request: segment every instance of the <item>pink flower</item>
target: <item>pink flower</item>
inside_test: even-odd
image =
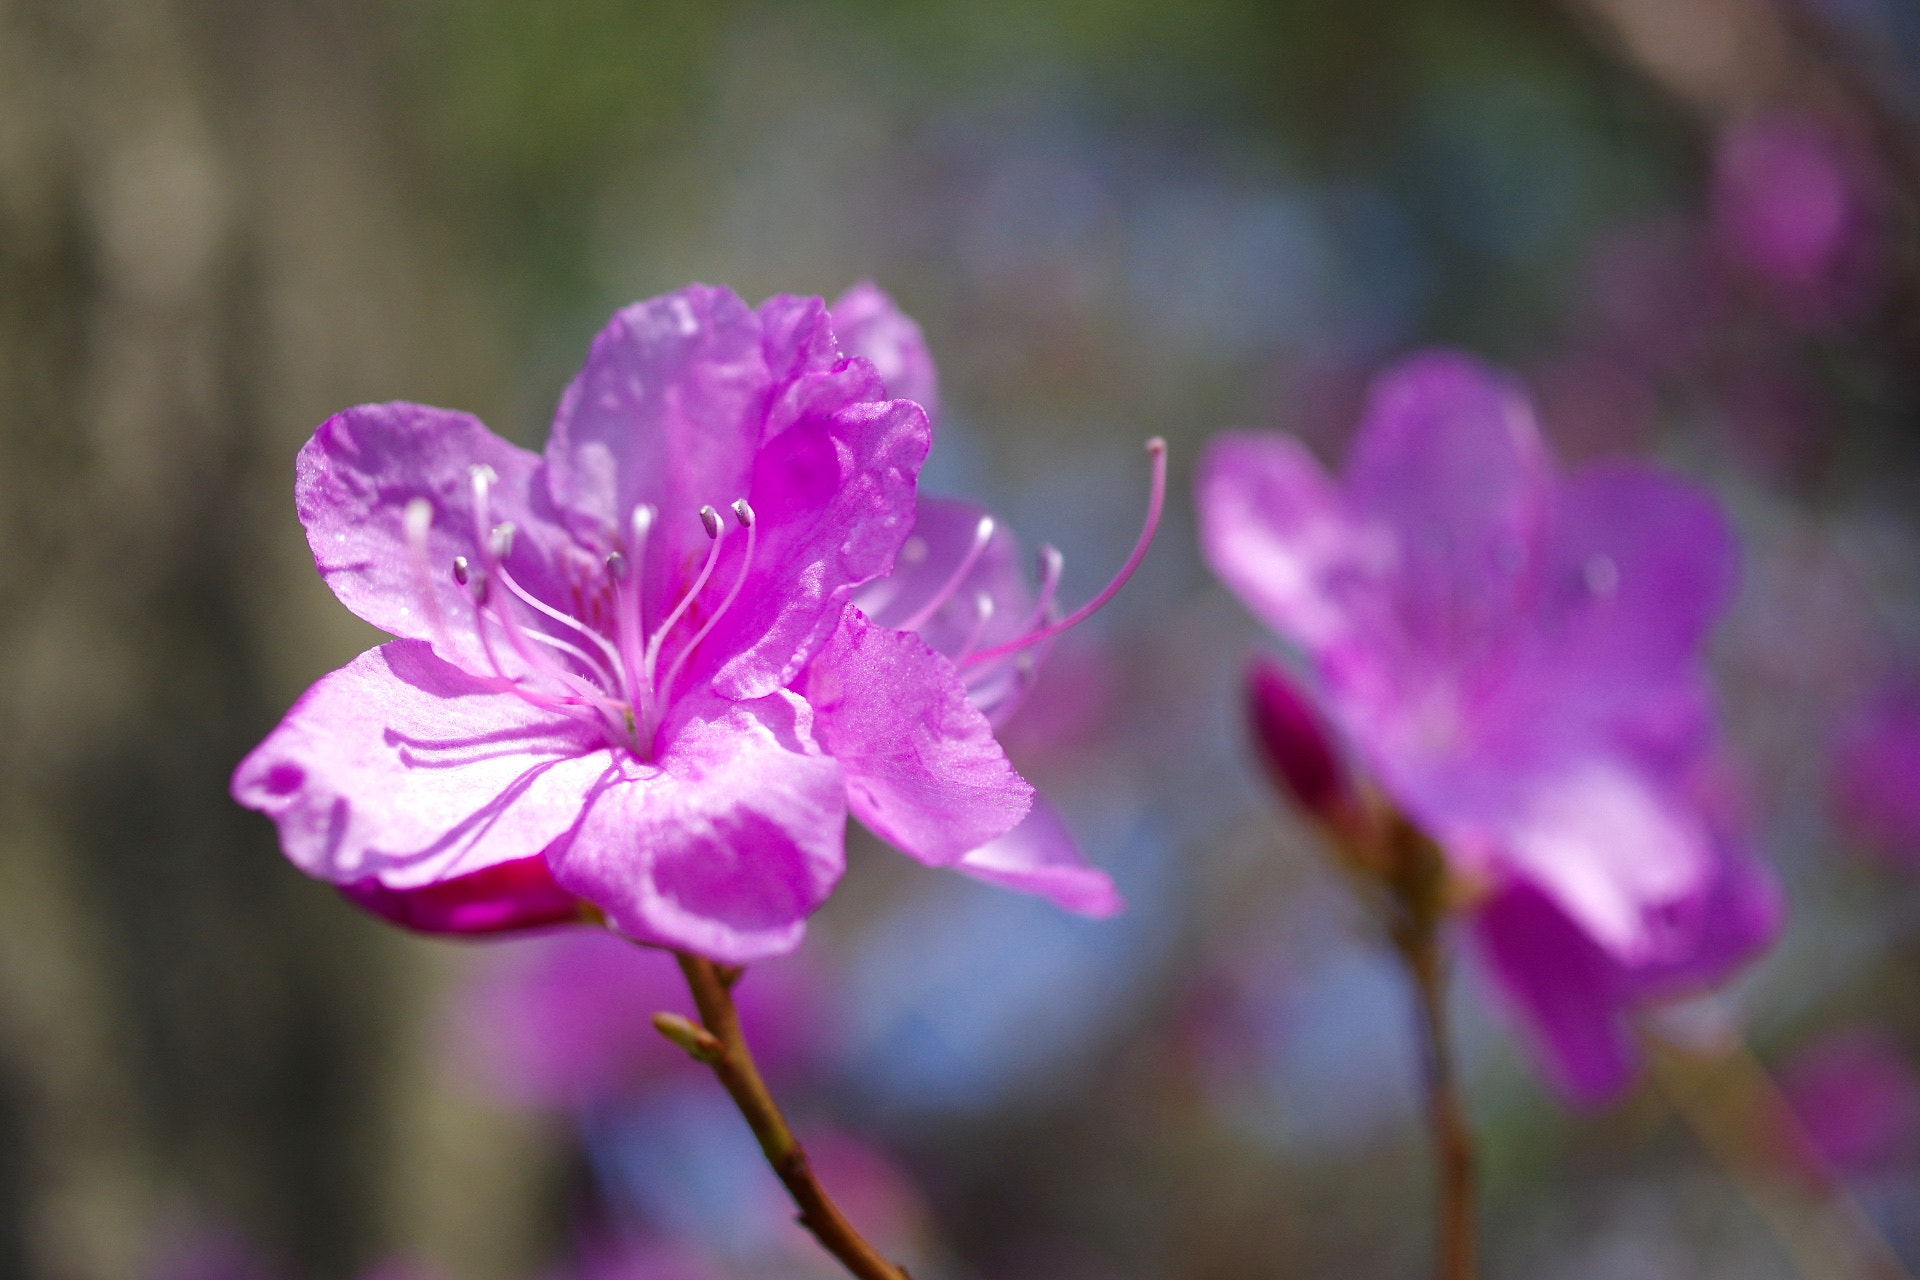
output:
[[[1702,645],[1734,589],[1736,547],[1714,501],[1685,482],[1636,463],[1610,461],[1558,476],[1522,391],[1507,378],[1465,357],[1437,352],[1410,359],[1377,381],[1342,480],[1331,479],[1298,442],[1276,434],[1230,433],[1203,458],[1197,486],[1205,553],[1213,567],[1261,619],[1304,654],[1347,757],[1443,848],[1459,875],[1486,888],[1474,921],[1486,960],[1533,1030],[1560,1085],[1579,1099],[1604,1099],[1628,1081],[1634,1064],[1624,1015],[1634,1004],[1723,978],[1773,936],[1780,912],[1774,893],[1716,802],[1715,736]],[[1325,764],[1342,759],[1299,728],[1313,721],[1298,707],[1278,719],[1284,777],[1302,793],[1333,794]]]
[[[1873,293],[1879,269],[1874,190],[1866,172],[1835,135],[1815,118],[1779,111],[1739,121],[1722,134],[1715,157],[1713,220],[1722,249],[1734,262],[1758,279],[1782,307],[1803,323],[1818,327],[1857,312]]]
[[[1796,1137],[1812,1148],[1799,1153],[1841,1176],[1872,1174],[1911,1159],[1920,1149],[1920,1081],[1897,1045],[1878,1032],[1859,1027],[1832,1035],[1792,1059],[1782,1073],[1782,1089],[1801,1129]]]
[[[1876,854],[1896,864],[1920,868],[1920,696],[1909,690],[1890,688],[1859,713],[1847,731],[1834,762],[1833,790],[1844,821]]]
[[[1032,808],[1032,789],[1009,765],[976,696],[1064,626],[1042,610],[982,648],[942,651],[929,614],[876,625],[854,606],[857,593],[890,575],[916,521],[916,480],[932,431],[920,405],[890,396],[872,357],[843,352],[823,301],[781,296],[751,310],[729,291],[699,285],[623,309],[602,332],[560,404],[544,456],[516,449],[466,414],[401,403],[352,408],[324,422],[298,458],[295,499],[322,575],[347,606],[396,637],[317,683],[234,774],[235,798],[275,818],[288,858],[383,915],[413,927],[469,933],[600,915],[634,940],[739,963],[792,949],[842,872],[848,808],[904,851],[932,865],[953,865],[1017,827]],[[918,339],[917,328],[865,297],[868,352]]]

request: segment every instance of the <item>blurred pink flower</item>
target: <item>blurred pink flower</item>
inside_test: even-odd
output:
[[[1858,1028],[1832,1035],[1795,1057],[1782,1071],[1781,1086],[1801,1130],[1797,1137],[1812,1147],[1812,1153],[1827,1170],[1844,1177],[1871,1174],[1905,1162],[1920,1152],[1920,1079],[1895,1042],[1874,1030]]]
[[[1901,687],[1884,691],[1860,713],[1845,732],[1833,763],[1832,791],[1843,822],[1881,856],[1911,868],[1920,869],[1920,694]]]
[[[561,401],[544,458],[509,445],[468,415],[411,404],[362,405],[327,420],[300,454],[295,497],[322,575],[349,608],[398,637],[318,682],[234,774],[235,798],[274,817],[288,858],[390,920],[427,930],[486,931],[580,918],[583,900],[630,938],[739,963],[792,949],[843,870],[846,813],[930,865],[954,865],[1020,824],[1033,791],[1006,761],[988,717],[1025,683],[1035,648],[1088,612],[1051,622],[1051,579],[1030,609],[1023,577],[984,552],[985,533],[966,533],[949,586],[894,558],[913,533],[925,564],[944,572],[954,546],[936,538],[914,492],[932,428],[918,404],[889,397],[878,367],[927,392],[934,383],[917,328],[870,286],[842,300],[862,349],[844,354],[823,301],[779,296],[753,311],[727,290],[696,286],[618,312]],[[907,614],[870,622],[855,594],[889,582]]]
[[[1714,161],[1713,221],[1715,233],[1726,256],[1759,280],[1792,319],[1816,327],[1847,318],[1872,297],[1877,266],[1875,193],[1861,166],[1826,125],[1802,113],[1780,111],[1749,117],[1730,126],[1720,138]]]
[[[496,950],[473,973],[454,1010],[454,1051],[499,1094],[521,1104],[576,1108],[614,1100],[669,1073],[696,1073],[704,1069],[659,1034],[651,1020],[656,1010],[695,1015],[675,959],[659,950],[644,949],[603,931],[578,930],[525,940]],[[737,1005],[760,1068],[775,1083],[805,1068],[830,1032],[816,972],[804,952],[755,964],[734,987]]]
[[[1774,936],[1781,911],[1775,892],[1717,801],[1720,770],[1703,643],[1731,597],[1737,567],[1733,536],[1713,499],[1681,480],[1633,462],[1596,463],[1560,477],[1516,383],[1464,356],[1436,352],[1410,359],[1378,379],[1342,479],[1332,480],[1297,442],[1278,434],[1228,433],[1209,447],[1196,481],[1203,542],[1211,566],[1263,621],[1303,652],[1349,755],[1486,893],[1473,918],[1485,958],[1532,1030],[1558,1083],[1577,1100],[1602,1100],[1625,1086],[1635,1061],[1625,1015],[1635,1004],[1723,979]]]

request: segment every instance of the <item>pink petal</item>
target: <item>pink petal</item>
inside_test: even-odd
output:
[[[343,603],[365,620],[398,637],[432,641],[442,657],[475,673],[492,670],[478,639],[471,600],[451,577],[456,555],[477,561],[470,468],[481,464],[494,470],[490,525],[511,521],[519,529],[506,565],[523,587],[551,604],[568,600],[563,556],[570,540],[547,504],[539,457],[502,440],[471,415],[407,403],[358,406],[326,420],[302,449],[296,463],[295,501],[321,574]],[[415,498],[428,501],[432,515],[424,566],[410,547],[404,527],[406,509]]]
[[[648,617],[663,617],[709,548],[697,514],[703,504],[721,509],[746,494],[772,387],[758,318],[730,289],[694,286],[623,308],[596,337],[584,367],[563,394],[546,447],[553,502],[566,511],[578,535],[604,551],[625,544],[631,512],[648,503],[659,511],[646,559]]]
[[[599,733],[500,693],[442,660],[423,643],[399,640],[369,651],[316,683],[237,769],[231,786],[236,800],[275,819],[288,858],[308,874],[343,885],[374,878],[391,889],[416,889],[538,854],[572,825],[612,757]]]
[[[1026,819],[1004,835],[964,855],[954,869],[988,883],[1044,897],[1065,910],[1103,920],[1124,911],[1124,902],[1108,874],[1086,862],[1073,836],[1049,801],[1036,794]]]
[[[1599,1105],[1617,1096],[1632,1079],[1638,1061],[1622,1011],[1624,998],[1620,976],[1608,957],[1544,895],[1527,884],[1515,884],[1502,890],[1476,914],[1475,933],[1492,975],[1526,1025],[1553,1080],[1570,1099],[1584,1105]]]
[[[1281,636],[1316,657],[1361,638],[1380,639],[1396,550],[1390,538],[1359,526],[1337,486],[1298,441],[1278,433],[1228,432],[1216,437],[1201,459],[1195,486],[1203,549],[1210,566],[1258,617]]]
[[[845,783],[840,767],[813,742],[810,710],[796,695],[783,691],[755,701],[730,703],[705,695],[683,699],[661,732],[659,761],[649,766],[626,757],[595,797],[579,829],[548,852],[560,884],[604,909],[618,930],[641,942],[693,951],[722,962],[741,963],[793,949],[803,937],[806,917],[824,901],[844,868]]]
[[[984,715],[972,704],[955,668],[916,635],[875,626],[855,609],[848,609],[838,630],[809,668],[804,689],[817,717],[816,731],[822,745],[844,768],[849,806],[856,817],[905,853],[931,865],[947,865],[1014,827],[1028,813],[1033,789],[1011,768]]]
[[[1673,924],[1688,917],[1688,906],[1711,890],[1722,860],[1713,834],[1695,809],[1635,770],[1615,762],[1596,760],[1547,773],[1530,788],[1524,807],[1499,836],[1495,857],[1513,872],[1531,882],[1623,968],[1654,963],[1688,941],[1684,934],[1676,938]]]
[[[951,660],[1013,640],[1035,624],[1035,596],[1022,567],[1020,546],[1010,531],[976,503],[919,496],[912,533],[901,549],[891,574],[860,589],[853,598],[857,607],[879,626],[900,630],[908,625],[936,651]],[[995,725],[1003,723],[1021,704],[1050,643],[1044,642],[1026,651],[1026,661],[988,662],[967,672],[969,695]],[[982,521],[993,521],[991,535],[975,555]]]
[[[585,903],[558,885],[544,856],[537,854],[413,889],[391,889],[374,877],[340,886],[342,894],[364,910],[402,927],[426,934],[482,935],[586,922]]]
[[[847,289],[832,305],[831,322],[842,350],[848,355],[865,358],[872,363],[892,397],[911,400],[921,405],[931,421],[939,421],[938,372],[919,325],[897,308],[891,297],[868,280]]]
[[[1396,611],[1409,637],[1429,654],[1463,667],[1502,647],[1541,556],[1553,489],[1552,465],[1529,403],[1514,380],[1462,354],[1432,351],[1403,361],[1376,380],[1346,467],[1347,491],[1357,516],[1392,530],[1396,540]]]
[[[815,649],[832,633],[847,599],[860,586],[888,572],[913,522],[916,479],[930,444],[930,429],[921,409],[907,400],[845,403],[848,385],[868,376],[856,365],[833,375],[808,375],[795,385],[819,400],[762,449],[753,470],[751,501],[757,520],[757,548],[742,592],[713,635],[694,671],[724,696],[740,700],[762,697],[793,681]]]

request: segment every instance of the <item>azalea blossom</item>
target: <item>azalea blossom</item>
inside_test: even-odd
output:
[[[1280,777],[1331,827],[1353,793],[1382,797],[1435,841],[1474,900],[1473,929],[1493,976],[1531,1027],[1557,1082],[1576,1099],[1602,1100],[1627,1083],[1635,1063],[1627,1014],[1636,1005],[1724,979],[1772,938],[1781,914],[1775,890],[1743,842],[1717,745],[1704,643],[1735,588],[1736,542],[1715,502],[1691,484],[1640,463],[1610,460],[1559,475],[1524,394],[1512,380],[1464,356],[1435,352],[1410,359],[1377,381],[1342,477],[1330,477],[1299,442],[1280,434],[1229,433],[1210,446],[1196,481],[1202,536],[1209,563],[1258,617],[1299,652],[1327,727],[1278,665],[1257,668],[1252,698],[1265,750]]]
[[[476,932],[603,918],[625,936],[735,964],[792,949],[842,873],[847,812],[923,863],[1001,870],[1000,880],[1046,891],[1066,853],[1055,843],[1017,850],[1018,873],[1005,873],[1004,842],[1034,810],[1033,792],[996,743],[991,716],[1052,637],[1106,600],[1145,552],[1165,478],[1158,456],[1149,524],[1121,576],[1086,608],[1057,619],[1049,577],[1036,595],[972,542],[930,590],[915,564],[939,566],[951,549],[916,503],[932,425],[918,402],[892,396],[878,368],[930,395],[933,375],[916,330],[877,290],[856,290],[850,328],[867,346],[844,350],[825,302],[781,295],[750,309],[728,290],[697,285],[617,312],[561,400],[544,456],[513,447],[466,414],[407,403],[358,406],[324,422],[298,457],[295,500],[322,575],[347,607],[397,637],[319,681],[234,774],[235,798],[275,819],[289,859],[385,917],[427,931]],[[942,620],[990,597],[999,614],[955,639]]]

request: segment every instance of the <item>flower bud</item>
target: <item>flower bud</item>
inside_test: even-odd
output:
[[[1264,767],[1275,784],[1318,821],[1330,821],[1348,806],[1352,795],[1351,781],[1320,714],[1297,687],[1292,676],[1280,662],[1262,654],[1249,661],[1245,685],[1250,728]]]

